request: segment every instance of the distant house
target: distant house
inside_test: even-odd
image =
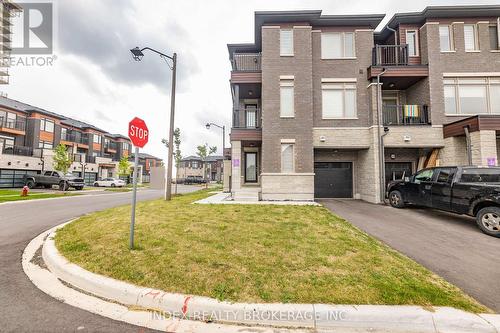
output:
[[[143,182],[148,182],[149,180],[150,172],[151,168],[163,166],[163,161],[162,159],[146,153],[139,153],[139,165],[142,166],[142,170]],[[132,164],[134,161],[134,155],[133,152],[130,156],[129,160]]]
[[[181,161],[178,168],[177,177],[179,180],[183,180],[189,176],[197,176],[202,177],[210,181],[222,181],[223,177],[223,156],[209,156],[204,160],[198,156],[191,155],[184,158]],[[205,174],[204,173],[204,167],[206,163]]]

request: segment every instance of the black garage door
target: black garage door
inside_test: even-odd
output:
[[[352,162],[315,162],[315,197],[320,198],[353,198],[353,193],[352,166]]]

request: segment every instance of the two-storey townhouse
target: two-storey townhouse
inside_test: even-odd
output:
[[[311,200],[315,197],[333,197],[356,198],[378,203],[382,200],[386,181],[407,175],[427,166],[462,164],[496,165],[497,151],[496,132],[499,124],[500,104],[495,93],[499,82],[498,21],[500,6],[452,6],[448,7],[429,7],[418,13],[396,14],[380,32],[373,31],[385,15],[321,15],[321,11],[259,12],[255,13],[255,44],[228,44],[232,66],[231,83],[233,102],[231,189],[234,198],[242,200]]]
[[[224,160],[223,156],[213,155],[215,156],[208,156],[204,159],[198,156],[189,156],[184,158],[180,161],[176,175],[177,179],[182,180],[189,176],[193,176],[202,177],[208,181],[218,182],[222,182],[224,177]]]
[[[162,159],[147,153],[139,153],[138,162],[141,169],[141,176],[142,182],[148,182],[150,181],[151,171],[152,168],[161,167],[163,166],[163,161]],[[134,160],[134,153],[132,153],[129,158],[129,161],[133,162]]]
[[[118,160],[123,156],[129,156],[131,142],[125,136],[108,133],[90,124],[4,97],[0,97],[0,187],[14,187],[22,185],[22,178],[24,174],[52,170],[53,166],[53,148],[61,143],[67,147],[73,161],[68,171],[84,178],[87,184],[92,184],[97,178],[118,177]],[[110,146],[117,148],[114,154]],[[109,145],[105,145],[107,137]]]
[[[203,160],[199,156],[195,156],[191,155],[181,159],[178,167],[177,165],[177,169],[176,176],[177,180],[181,181],[190,176],[203,177]]]

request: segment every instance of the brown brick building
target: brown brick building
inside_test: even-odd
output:
[[[500,128],[500,69],[499,26],[500,6],[475,6],[426,7],[422,12],[396,14],[383,28],[375,30],[385,15],[321,15],[321,11],[255,12],[255,44],[228,44],[232,66],[231,83],[233,102],[233,124],[231,132],[231,191],[237,200],[311,200],[315,197],[349,197],[380,203],[386,182],[434,165],[497,165],[497,132]]]

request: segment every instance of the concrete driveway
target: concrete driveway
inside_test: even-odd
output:
[[[415,208],[396,209],[389,206],[377,205],[355,200],[328,199],[318,201],[336,214],[342,217],[369,234],[384,242],[393,248],[413,259],[457,286],[476,299],[496,312],[500,312],[500,239],[483,234],[477,227],[474,218],[429,209]]]

